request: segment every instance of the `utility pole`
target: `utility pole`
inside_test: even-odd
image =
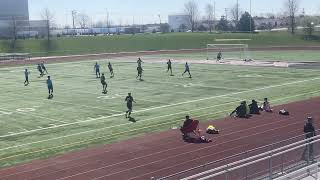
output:
[[[162,15],[158,14],[159,20],[160,22],[160,26],[162,24],[161,20],[161,16]]]
[[[251,16],[250,21],[250,32],[251,34],[253,30],[252,29],[252,18],[253,20],[252,11],[252,0],[250,0],[250,18]]]
[[[110,32],[109,27],[110,29],[109,24],[109,13],[108,9],[106,9],[107,17],[106,24],[107,22],[106,26],[107,24],[107,32],[109,35]]]
[[[228,19],[228,10],[229,9],[225,8],[225,17],[227,21]]]
[[[73,29],[73,35],[75,35],[75,20],[77,12],[74,10],[72,10],[72,15]]]

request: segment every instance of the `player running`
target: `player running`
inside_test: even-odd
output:
[[[45,71],[47,75],[48,73],[48,72],[44,64],[44,62],[43,62],[40,64],[43,72],[44,73]]]
[[[25,69],[25,73],[24,71],[25,76],[25,80],[24,85],[27,86],[29,85],[29,77],[30,71],[29,73],[28,69]]]
[[[94,66],[94,69],[96,74],[96,78],[100,78],[100,66],[97,61]]]
[[[184,74],[188,72],[189,76],[189,78],[192,78],[190,71],[189,65],[186,61],[185,68],[185,70],[183,74],[181,75],[184,76]]]
[[[140,57],[139,57],[137,61],[138,65],[138,67],[142,67],[142,64],[143,62]]]
[[[220,50],[219,53],[217,55],[217,61],[220,62],[218,61],[222,60],[222,52]]]
[[[43,77],[44,73],[43,74],[43,70],[40,64],[39,65],[38,63],[37,68],[40,73],[40,77]]]
[[[167,69],[167,73],[168,73],[170,69],[170,74],[171,72],[170,76],[173,76],[172,69],[172,63],[170,59],[169,59],[167,63],[168,67]]]
[[[53,97],[53,84],[51,79],[49,75],[47,78],[48,78],[47,81],[47,85],[49,94],[48,99],[52,99]]]
[[[136,78],[137,80],[139,76],[139,80],[142,81],[142,76],[143,70],[141,66],[139,66],[138,65],[137,70],[138,73]]]
[[[126,112],[125,117],[128,118],[132,118],[130,116],[132,112],[133,106],[132,104],[133,102],[136,103],[131,95],[131,93],[128,93],[128,95],[125,99],[126,103],[127,101],[127,106],[128,110]]]
[[[102,73],[102,75],[100,79],[101,81],[101,83],[103,87],[103,91],[102,92],[103,94],[107,94],[108,90],[107,92],[107,86],[106,79],[104,73]]]
[[[111,63],[109,61],[108,66],[108,68],[110,72],[111,75],[110,78],[113,78],[114,76],[113,68]]]

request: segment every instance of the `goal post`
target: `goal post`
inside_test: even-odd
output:
[[[207,60],[218,60],[218,53],[221,52],[221,59],[224,60],[245,60],[243,61],[251,60],[251,56],[248,49],[248,44],[207,44],[206,53]]]

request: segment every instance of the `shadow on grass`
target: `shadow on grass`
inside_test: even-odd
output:
[[[135,118],[129,117],[129,121],[133,123],[136,123],[137,122]]]

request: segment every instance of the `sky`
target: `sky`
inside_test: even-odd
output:
[[[34,20],[41,19],[41,12],[44,8],[48,8],[53,14],[55,23],[63,26],[67,24],[72,24],[72,18],[71,11],[75,10],[79,13],[84,13],[88,15],[93,23],[101,20],[105,20],[107,16],[107,12],[109,12],[109,16],[113,24],[120,24],[124,25],[129,24],[134,24],[159,23],[161,18],[161,22],[168,22],[168,14],[176,14],[184,12],[184,4],[189,0],[29,0],[29,6],[30,18]],[[264,13],[273,13],[277,14],[284,11],[284,2],[287,0],[252,0],[252,15],[260,15]],[[231,8],[236,2],[236,0],[195,0],[198,4],[201,16],[204,16],[205,12],[205,5],[208,3],[216,3],[216,16],[217,18],[225,14],[225,8]],[[299,0],[300,13],[305,9],[306,14],[320,14],[320,0]],[[243,11],[249,11],[250,7],[250,0],[239,0],[240,8]]]

